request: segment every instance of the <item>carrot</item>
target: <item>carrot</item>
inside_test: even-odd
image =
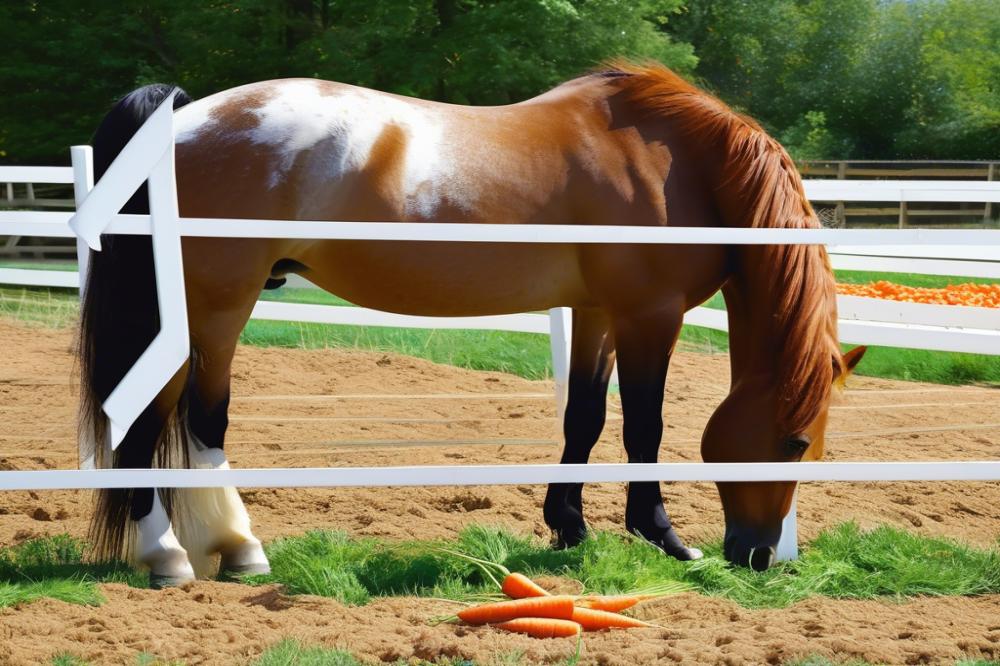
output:
[[[519,618],[529,617],[536,618],[553,618],[569,620],[573,615],[574,609],[572,596],[547,596],[485,604],[468,608],[457,613],[458,618],[467,623],[474,624],[500,623]]]
[[[577,597],[575,600],[575,605],[582,608],[612,612],[619,612],[632,607],[643,601],[659,596],[657,595],[634,595],[630,596],[593,596]]]
[[[841,294],[909,302],[951,305],[959,305],[994,308],[1000,307],[1000,284],[984,284],[966,283],[938,288],[910,287],[886,281],[877,281],[862,285],[838,284],[837,291]]]
[[[595,631],[616,628],[634,628],[655,626],[637,619],[611,612],[586,608],[576,607],[573,611],[571,619],[580,625],[584,631]]]
[[[469,561],[480,567],[483,571],[501,590],[505,594],[512,599],[519,599],[536,597],[551,596],[550,593],[523,574],[513,573],[501,564],[485,560],[447,549],[439,549],[443,552]],[[491,571],[490,567],[504,575],[503,581],[498,581]]]
[[[508,571],[501,585],[502,592],[512,599],[520,599],[527,598],[551,596],[550,593],[523,574],[517,573],[512,573]]]
[[[627,594],[613,595],[595,595],[577,596],[574,600],[575,605],[580,607],[611,612],[618,612],[632,607],[638,604],[686,591],[690,589],[689,585],[675,581],[670,581],[636,590]]]
[[[533,637],[540,638],[570,637],[579,636],[581,632],[581,626],[577,623],[569,620],[549,618],[523,617],[492,625],[499,628],[514,632],[526,634]]]

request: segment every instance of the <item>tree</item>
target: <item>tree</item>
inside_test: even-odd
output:
[[[495,104],[522,100],[594,67],[603,60],[618,55],[656,59],[687,72],[696,62],[690,46],[679,42],[661,29],[683,0],[319,0],[156,0],[116,3],[73,0],[0,4],[0,40],[9,47],[0,63],[0,77],[5,93],[0,102],[0,150],[5,161],[50,163],[65,162],[68,144],[85,142],[115,99],[142,84],[158,81],[179,84],[196,98],[251,81],[297,76],[337,80],[393,92],[458,103]]]

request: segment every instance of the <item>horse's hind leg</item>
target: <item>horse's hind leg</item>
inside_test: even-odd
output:
[[[563,424],[565,441],[561,463],[586,463],[593,447],[599,439],[605,423],[607,389],[615,355],[609,320],[603,311],[595,309],[576,309],[573,313],[573,326],[568,398]],[[586,537],[586,528],[582,507],[582,484],[550,484],[544,504],[544,519],[556,536],[556,548],[573,547]]]
[[[161,497],[161,491],[147,488],[119,492],[130,493],[130,518],[135,521],[137,541],[135,555],[137,560],[150,568],[150,584],[155,588],[180,584],[192,580],[195,575],[187,554],[175,535],[168,512]],[[114,464],[116,468],[145,469],[152,468],[155,446],[161,436],[171,437],[170,433],[164,433],[164,427],[171,416],[182,394],[188,371],[186,363],[134,423],[117,451]],[[160,446],[169,446],[168,442]]]
[[[238,339],[259,289],[254,288],[244,300],[246,305],[224,312],[201,316],[193,309],[192,314],[193,366],[187,394],[186,425],[191,466],[197,468],[228,469],[229,465],[223,447],[228,421],[231,365]],[[198,560],[218,553],[220,557],[220,573],[238,574],[267,573],[270,569],[260,541],[251,532],[249,516],[236,489],[231,487],[188,490],[187,503],[190,507],[189,528],[182,534],[197,567]]]
[[[616,317],[614,321],[615,342],[618,360],[618,372],[623,414],[623,438],[629,462],[656,463],[663,430],[662,412],[665,382],[670,358],[683,321],[683,310],[678,308],[658,311],[640,316]],[[658,482],[629,482],[626,512],[626,528],[650,541],[668,554],[682,560],[697,559],[702,555],[699,551],[685,547],[677,535],[665,510]]]

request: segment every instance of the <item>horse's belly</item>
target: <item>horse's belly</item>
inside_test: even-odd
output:
[[[575,248],[567,245],[533,245],[510,243],[480,243],[329,241],[314,244],[297,259],[308,268],[302,275],[324,289],[361,306],[398,313],[435,316],[468,316],[519,312],[586,304],[587,296],[581,277]]]

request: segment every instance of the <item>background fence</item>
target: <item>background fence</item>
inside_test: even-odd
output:
[[[928,200],[898,200],[893,199],[860,201],[848,198],[826,202],[824,206],[829,212],[825,220],[833,226],[844,227],[851,223],[874,224],[897,224],[901,229],[911,223],[988,224],[995,223],[1000,207],[994,205],[995,201],[956,200],[952,199]],[[804,177],[812,179],[831,178],[840,179],[891,179],[922,180],[934,185],[965,185],[978,181],[1000,181],[1000,163],[975,161],[864,161],[811,160],[797,164]]]

